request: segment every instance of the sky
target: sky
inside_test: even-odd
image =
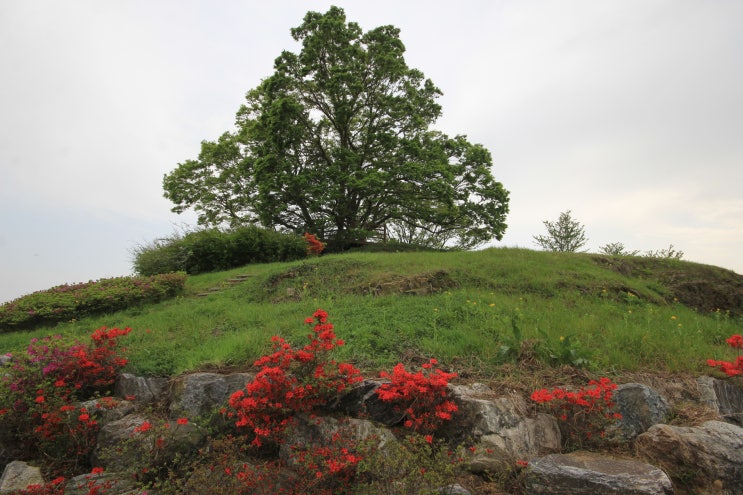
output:
[[[743,272],[743,4],[738,0],[412,0],[402,1],[228,0],[4,0],[0,6],[0,303],[57,285],[132,274],[132,249],[196,224],[193,213],[176,215],[163,195],[162,178],[183,161],[197,157],[201,140],[213,140],[234,126],[235,115],[247,92],[273,73],[273,60],[284,50],[299,51],[289,31],[300,24],[307,11],[326,12],[332,4],[344,8],[348,19],[368,30],[387,23],[400,28],[408,65],[420,70],[442,90],[442,115],[435,127],[450,135],[463,134],[492,151],[494,176],[510,193],[508,228],[499,246],[539,249],[532,236],[546,233],[544,222],[567,210],[584,226],[590,253],[613,241],[642,252],[675,247],[685,259]]]

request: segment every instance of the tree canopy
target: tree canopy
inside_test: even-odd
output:
[[[356,23],[346,21],[344,10],[333,6],[324,14],[309,11],[300,26],[291,30],[292,37],[303,46],[298,54],[286,50],[274,61],[275,72],[246,94],[246,103],[237,111],[236,129],[221,136],[217,141],[203,141],[198,159],[185,161],[163,179],[164,192],[178,214],[192,207],[199,214],[199,223],[208,226],[256,224],[285,231],[314,233],[336,248],[364,241],[384,230],[388,235],[426,240],[427,244],[471,247],[494,238],[500,240],[505,232],[509,193],[492,177],[492,156],[482,145],[470,143],[464,135],[451,137],[432,128],[442,111],[436,100],[443,93],[418,70],[407,67],[403,56],[405,49],[396,27],[382,26],[364,33]]]

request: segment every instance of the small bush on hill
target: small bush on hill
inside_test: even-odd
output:
[[[307,256],[307,244],[303,237],[255,227],[242,227],[226,231],[211,229],[200,230],[182,235],[177,234],[134,249],[134,270],[141,275],[150,275],[180,271],[184,271],[189,274],[195,274],[228,269],[252,263],[262,263],[297,260]]]
[[[183,273],[172,273],[147,277],[121,277],[105,279],[85,283],[60,285],[44,291],[38,291],[9,302],[0,307],[0,332],[5,331],[31,328],[40,325],[76,319],[96,314],[121,310],[136,304],[147,302],[156,302],[175,296],[183,290],[187,276]]]

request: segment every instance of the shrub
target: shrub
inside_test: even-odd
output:
[[[304,238],[307,244],[307,256],[319,256],[325,248],[325,244],[316,238],[313,234],[305,233]]]
[[[392,403],[396,411],[401,414],[403,425],[407,428],[419,433],[433,433],[445,422],[451,420],[452,414],[459,409],[448,397],[448,384],[451,379],[458,376],[454,373],[448,373],[436,368],[438,363],[434,358],[427,363],[423,364],[421,370],[415,373],[407,372],[401,362],[394,367],[392,374],[383,371],[380,377],[389,378],[392,382],[381,385],[376,391],[379,398],[384,402]]]
[[[76,319],[95,314],[115,311],[146,302],[157,302],[176,295],[182,291],[187,277],[183,272],[144,277],[123,277],[103,279],[86,283],[60,285],[44,291],[39,291],[22,297],[7,303],[0,307],[0,331],[27,329],[37,326]]]
[[[639,250],[630,250],[624,246],[624,244],[620,242],[613,242],[599,247],[599,252],[603,254],[614,256],[636,256],[639,254]]]
[[[363,456],[357,467],[357,479],[364,482],[358,484],[354,493],[361,494],[394,494],[407,495],[442,494],[449,493],[446,488],[453,483],[457,472],[465,461],[466,455],[461,448],[453,451],[445,444],[432,441],[430,437],[413,434],[401,441],[389,444],[383,449],[376,448],[376,439],[372,438],[364,442],[361,449]]]
[[[134,272],[142,276],[148,276],[174,272],[185,271],[187,254],[180,240],[182,236],[175,234],[169,237],[155,240],[147,244],[137,246],[131,250],[133,266]]]
[[[661,249],[657,250],[650,250],[645,252],[644,255],[645,257],[668,260],[681,260],[684,255],[683,251],[676,250],[671,243],[668,248]]]
[[[151,275],[179,271],[195,274],[228,269],[252,263],[263,263],[294,260],[304,258],[307,254],[305,241],[302,237],[250,226],[223,231],[216,229],[207,229],[191,232],[183,235],[177,234],[137,248],[133,251],[133,263],[135,272],[141,275]]]
[[[78,405],[78,401],[109,392],[118,372],[128,362],[120,355],[119,338],[128,334],[131,329],[101,328],[92,333],[90,343],[67,342],[58,336],[32,341],[24,355],[13,356],[5,373],[0,379],[0,444],[15,447],[20,455],[27,457],[39,455],[49,464],[74,468],[86,464],[88,455],[95,444],[98,427],[93,412]]]
[[[336,337],[332,324],[328,322],[328,313],[319,309],[304,322],[313,326],[313,333],[308,335],[309,343],[300,349],[294,349],[284,339],[277,336],[272,337],[274,352],[259,359],[253,364],[260,369],[253,381],[247,384],[246,389],[235,392],[229,399],[230,413],[237,418],[236,427],[247,428],[253,435],[252,445],[259,447],[266,442],[275,443],[279,441],[281,433],[293,422],[296,414],[309,413],[324,405],[353,384],[362,380],[358,369],[347,363],[338,363],[327,356],[335,347],[344,345],[344,341]]]
[[[562,388],[546,389],[538,390],[532,393],[531,399],[544,407],[558,418],[563,438],[563,446],[571,448],[575,447],[579,448],[596,442],[605,437],[607,426],[616,420],[621,419],[621,414],[612,411],[615,405],[612,399],[613,391],[618,387],[609,378],[602,378],[598,381],[590,380],[588,388],[582,388],[575,392],[568,391]]]

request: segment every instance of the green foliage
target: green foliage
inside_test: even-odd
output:
[[[549,234],[534,236],[536,244],[546,250],[558,252],[578,252],[580,248],[586,244],[587,240],[585,236],[584,227],[577,221],[571,217],[571,211],[562,212],[556,222],[543,221],[548,233]]]
[[[182,236],[175,234],[172,236],[155,240],[148,243],[139,245],[131,250],[134,272],[143,276],[148,276],[181,271],[185,271],[188,254],[182,246]]]
[[[354,493],[361,495],[383,494],[388,495],[402,495],[447,494],[446,487],[453,484],[458,473],[465,455],[461,450],[453,451],[446,445],[420,435],[412,435],[403,440],[387,444],[383,449],[378,448],[373,437],[362,444],[363,458],[358,467],[358,476],[366,482],[358,484]]]
[[[675,249],[671,243],[668,248],[657,250],[650,250],[645,252],[644,256],[652,258],[664,259],[671,260],[680,260],[684,257],[684,252]]]
[[[182,271],[191,274],[203,273],[218,270],[224,270],[252,263],[265,263],[300,259],[306,256],[307,245],[302,237],[254,227],[239,227],[225,231],[214,229],[204,229],[182,235],[175,235],[134,249],[134,268],[137,273],[144,275]]]
[[[92,315],[121,310],[138,304],[158,302],[176,295],[182,291],[187,277],[181,272],[147,277],[122,277],[106,279],[85,283],[60,285],[44,291],[39,291],[8,302],[0,307],[0,332],[12,330],[27,329],[42,325],[48,325],[63,321],[77,320]]]
[[[635,256],[639,254],[639,250],[629,250],[625,247],[623,243],[619,242],[613,242],[599,247],[600,253],[613,256]]]
[[[415,240],[438,247],[447,242],[469,248],[493,238],[501,239],[506,228],[505,219],[508,209],[508,192],[491,176],[492,156],[482,145],[469,143],[464,136],[450,137],[431,128],[442,113],[436,101],[442,92],[418,70],[407,67],[398,28],[386,25],[364,33],[356,23],[346,21],[344,10],[333,6],[326,13],[308,12],[302,25],[291,30],[292,37],[303,46],[298,54],[286,50],[275,60],[275,72],[247,94],[245,103],[237,113],[236,132],[223,134],[217,142],[204,141],[198,159],[185,161],[163,179],[165,194],[175,205],[172,211],[181,212],[192,207],[199,213],[199,223],[207,226],[257,224],[293,232],[310,232],[327,241],[329,251],[338,251],[378,236],[389,224],[400,236],[396,240]]]

